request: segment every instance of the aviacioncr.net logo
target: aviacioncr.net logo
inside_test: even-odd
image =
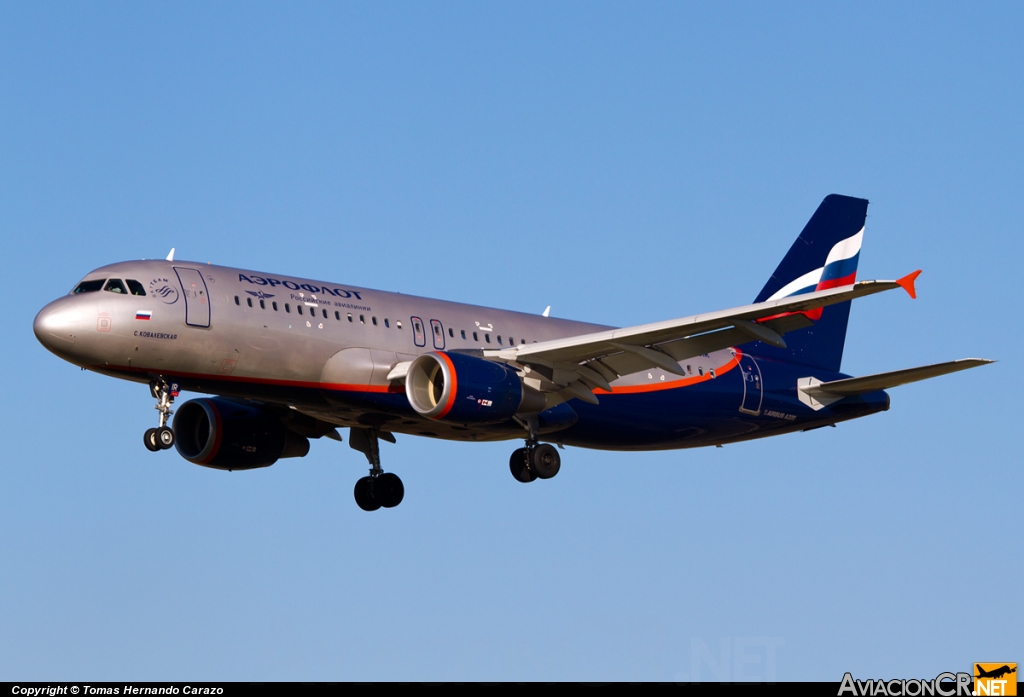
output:
[[[877,696],[900,697],[972,697],[971,681],[972,677],[970,673],[962,672],[955,673],[945,672],[930,680],[921,679],[861,680],[854,679],[848,671],[843,677],[838,696],[850,695],[854,697],[872,697]]]

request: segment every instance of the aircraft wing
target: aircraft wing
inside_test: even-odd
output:
[[[868,281],[730,309],[637,326],[610,330],[506,348],[485,350],[483,356],[528,365],[546,378],[545,392],[563,390],[566,398],[576,397],[596,404],[593,388],[611,392],[609,383],[620,376],[654,368],[680,375],[685,375],[677,361],[756,340],[784,348],[783,334],[814,324],[805,314],[834,304],[901,287],[914,296],[913,282],[918,271],[896,281]]]

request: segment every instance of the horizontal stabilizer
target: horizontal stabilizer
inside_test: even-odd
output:
[[[820,400],[840,398],[864,394],[963,370],[995,362],[989,359],[967,358],[943,363],[865,376],[800,386],[800,391]]]

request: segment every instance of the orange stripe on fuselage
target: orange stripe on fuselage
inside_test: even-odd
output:
[[[326,383],[224,375],[200,373],[172,372],[174,376],[182,378],[209,379],[238,383],[244,383],[329,390],[333,391],[384,394],[400,394],[405,392],[404,385],[372,385],[337,383]],[[612,394],[632,394],[666,390],[686,387],[713,379],[709,374],[644,385],[612,386]],[[452,388],[443,412],[437,418],[442,418],[453,408],[457,389],[457,376],[453,363],[443,352],[435,353],[447,363],[452,380]],[[718,378],[737,366],[743,354],[735,348],[735,356],[719,368],[714,369]],[[114,368],[125,372],[150,373],[155,371],[147,368],[105,365],[96,368]],[[609,394],[603,390],[592,390],[596,395]]]
[[[404,386],[400,385],[370,385],[350,384],[328,383],[312,383],[311,386],[326,390],[356,392],[379,393],[404,393]]]
[[[162,369],[128,366],[105,365],[89,366],[96,370],[107,370],[112,369],[122,372],[147,374],[156,373],[165,373],[180,378],[186,378],[200,380],[211,380],[234,383],[266,385],[340,391],[378,393],[404,393],[404,385],[371,385],[336,383],[325,383],[309,381],[286,380],[248,376],[238,376],[207,373],[193,373],[181,371],[169,371]]]

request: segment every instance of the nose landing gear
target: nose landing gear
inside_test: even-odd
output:
[[[357,480],[354,490],[354,496],[357,504],[362,510],[373,511],[382,508],[392,508],[400,504],[404,497],[404,486],[398,475],[383,472],[380,464],[379,449],[379,437],[394,443],[394,435],[369,428],[358,428],[352,427],[350,431],[349,443],[352,448],[365,454],[370,465],[370,474]]]
[[[151,395],[159,401],[154,408],[160,412],[159,427],[147,429],[144,434],[144,444],[147,449],[154,452],[171,448],[174,443],[174,435],[172,429],[167,426],[168,419],[174,413],[171,407],[175,398],[179,393],[177,383],[169,384],[165,380],[160,379],[151,381],[150,385]]]

